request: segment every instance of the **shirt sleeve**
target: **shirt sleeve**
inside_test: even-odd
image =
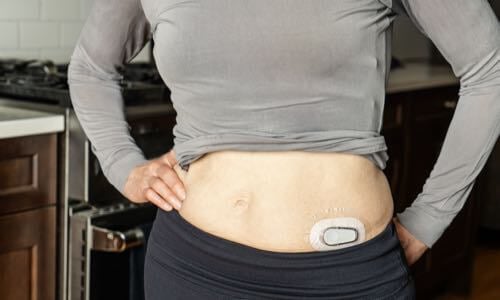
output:
[[[81,31],[70,59],[68,66],[68,82],[72,104],[77,117],[92,146],[92,152],[96,155],[105,176],[111,184],[123,194],[124,186],[129,173],[134,167],[147,161],[142,151],[136,144],[129,131],[129,126],[125,119],[123,98],[119,83],[122,78],[124,64],[129,62],[140,52],[151,37],[151,28],[146,19],[139,0],[95,0]]]
[[[499,21],[487,0],[393,0],[393,7],[404,11],[419,29],[431,40],[451,66],[454,73],[460,81],[459,97],[452,120],[448,128],[439,156],[429,176],[426,180],[422,190],[412,204],[397,216],[401,224],[418,239],[431,248],[444,232],[462,208],[472,189],[476,179],[486,162],[498,138],[500,129],[500,30]]]

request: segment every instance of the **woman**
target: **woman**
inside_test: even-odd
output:
[[[108,179],[122,194],[135,203],[152,202],[160,208],[148,242],[145,270],[146,299],[413,299],[415,295],[413,280],[409,268],[440,236],[463,205],[498,136],[500,113],[500,32],[497,19],[486,0],[404,0],[308,1],[282,0],[270,1],[216,0],[210,1],[96,0],[76,45],[68,70],[68,81],[74,108]],[[460,98],[438,160],[420,194],[411,206],[394,218],[393,199],[383,169],[388,158],[384,139],[380,134],[390,54],[390,37],[393,19],[400,13],[408,14],[421,31],[431,39],[450,63],[461,82]],[[160,157],[147,161],[128,133],[118,81],[121,67],[135,57],[151,37],[155,41],[154,56],[161,76],[172,92],[171,97],[177,116],[173,150]]]

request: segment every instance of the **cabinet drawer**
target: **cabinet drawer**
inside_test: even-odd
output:
[[[37,135],[5,139],[0,139],[0,214],[2,214],[34,208],[56,203],[57,183],[57,133],[49,134]]]

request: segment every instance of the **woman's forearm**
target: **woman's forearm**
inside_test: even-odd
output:
[[[151,37],[150,26],[145,17],[139,0],[95,0],[89,16],[85,22],[71,57],[68,67],[68,81],[71,99],[76,115],[92,145],[92,150],[100,162],[105,176],[113,186],[123,193],[123,187],[132,168],[146,161],[141,149],[137,146],[130,134],[128,124],[125,120],[123,98],[119,84],[119,80],[123,78],[121,71],[124,65],[139,53]]]
[[[500,132],[500,26],[497,18],[488,2],[484,0],[395,0],[400,2],[398,7],[404,7],[408,15],[421,31],[431,39],[450,64],[455,74],[460,80],[460,89],[458,102],[438,158],[420,193],[412,204],[402,212],[397,214],[400,223],[411,233],[430,248],[439,238],[462,208],[473,187],[475,180],[487,161]]]

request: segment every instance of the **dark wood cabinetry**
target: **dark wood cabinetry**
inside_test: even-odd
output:
[[[383,128],[381,132],[385,137],[388,147],[389,160],[384,171],[390,181],[395,203],[395,213],[401,212],[412,203],[420,192],[438,157],[458,99],[459,84],[447,86],[387,94]],[[447,288],[463,293],[467,293],[470,286],[470,278],[472,270],[474,239],[477,225],[478,195],[481,184],[481,172],[465,205],[435,245],[424,254],[411,268],[416,281],[418,299],[427,299],[433,291],[448,284]]]
[[[0,290],[2,299],[17,300],[25,299],[50,300],[55,299],[56,283],[56,239],[57,159],[57,133],[5,139],[0,139]]]

